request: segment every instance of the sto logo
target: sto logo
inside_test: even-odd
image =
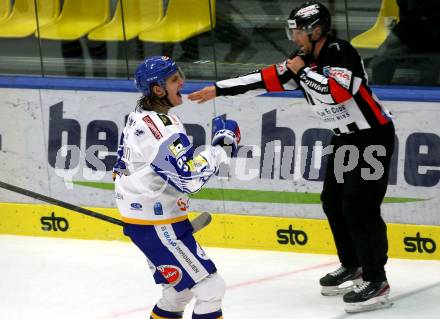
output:
[[[189,203],[188,205],[189,200],[185,200],[181,198],[180,197],[177,201],[177,206],[179,207],[180,211],[187,211],[188,207],[189,209]]]
[[[182,272],[180,268],[173,265],[162,265],[157,267],[157,269],[167,281],[169,284],[174,285],[178,284],[182,278]]]

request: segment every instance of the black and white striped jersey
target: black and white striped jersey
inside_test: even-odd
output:
[[[315,112],[335,134],[350,133],[365,129],[381,126],[391,121],[391,116],[368,86],[368,81],[361,57],[353,47],[346,41],[328,36],[317,60],[311,55],[302,56],[307,66],[295,74],[288,69],[285,61],[242,76],[221,81],[216,83],[217,96],[234,95],[241,94],[253,90],[265,90],[269,92],[275,92],[301,89],[307,101],[312,107]]]

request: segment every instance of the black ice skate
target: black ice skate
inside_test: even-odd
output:
[[[362,283],[362,268],[345,268],[344,266],[340,266],[338,269],[328,274],[320,279],[320,284],[322,287],[321,294],[325,296],[334,296],[344,294],[353,290],[357,284]]]
[[[394,304],[387,298],[389,297],[390,287],[387,281],[377,282],[370,282],[366,281],[354,288],[354,290],[344,295],[343,297],[346,307],[345,311],[348,313],[356,313],[391,307]]]

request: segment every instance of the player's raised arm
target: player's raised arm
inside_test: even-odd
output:
[[[206,146],[204,150],[197,155],[194,152],[193,146],[186,135],[182,133],[172,135],[168,138],[161,142],[159,149],[156,156],[150,165],[156,173],[176,189],[183,193],[194,193],[199,191],[212,175],[218,171],[220,164],[228,162],[228,157],[223,147],[230,147],[232,151],[231,156],[235,156],[240,138],[240,131],[237,123],[233,120],[224,120],[220,117],[214,118],[214,128],[215,132],[211,146]]]
[[[254,71],[244,75],[219,81],[212,85],[192,93],[187,97],[192,101],[202,103],[212,99],[218,96],[232,96],[246,93],[252,91],[256,94],[261,94],[267,92],[277,92],[295,90],[298,88],[298,78],[287,66],[286,61],[271,65],[260,70]]]
[[[217,96],[216,89],[216,88],[213,84],[212,86],[208,86],[203,88],[203,89],[196,91],[188,95],[189,100],[194,101],[198,103],[202,103],[215,98]]]

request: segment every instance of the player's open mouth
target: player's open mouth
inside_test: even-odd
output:
[[[178,90],[176,94],[178,95],[176,96],[182,97],[181,92],[179,91]]]

